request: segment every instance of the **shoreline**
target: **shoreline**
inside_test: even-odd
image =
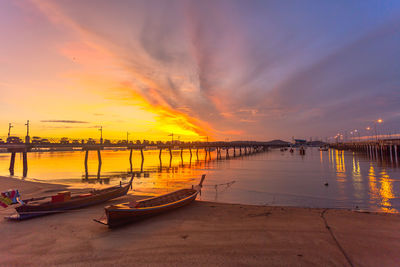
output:
[[[400,223],[400,215],[380,212],[362,212],[343,209],[328,209],[232,204],[198,201],[186,207],[117,229],[110,229],[91,220],[102,216],[104,206],[144,197],[129,195],[96,206],[19,222],[9,222],[1,218],[0,225],[4,242],[0,243],[0,265],[10,266],[35,265],[43,266],[65,264],[77,266],[90,265],[134,264],[161,265],[270,265],[274,266],[289,265],[334,265],[392,266],[400,262],[400,234],[398,230]],[[9,177],[0,177],[0,192],[12,188],[19,189],[22,198],[49,194],[67,189],[79,193],[80,189],[70,189],[64,185],[27,181]],[[0,217],[14,213],[13,207],[0,208]]]

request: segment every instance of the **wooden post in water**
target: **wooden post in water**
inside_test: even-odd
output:
[[[97,150],[98,158],[98,166],[97,179],[100,179],[101,169],[102,164],[101,153],[100,149]]]
[[[161,163],[162,148],[160,148],[159,157]]]
[[[86,150],[85,153],[85,159],[84,163],[85,167],[85,178],[88,179],[88,156],[89,150]]]
[[[240,153],[239,151],[240,154],[238,155],[242,156],[242,147],[240,145],[240,151],[239,149]]]
[[[189,148],[190,156],[190,160],[192,157],[192,152],[191,148]]]
[[[143,148],[141,148],[141,152],[142,164],[144,160]]]
[[[234,147],[234,152],[233,156],[236,157],[236,147],[234,145],[233,149]]]
[[[204,148],[205,152],[205,162],[207,160],[208,152],[207,153],[207,148]]]
[[[133,171],[132,156],[133,150],[131,147],[130,152],[129,160],[130,164],[130,173],[134,172]]]
[[[229,159],[229,149],[227,146],[226,151],[226,159]]]
[[[159,160],[160,168],[159,170],[161,173],[162,169],[162,165],[161,152],[160,154]]]
[[[181,159],[181,163],[183,168],[183,148],[181,148],[181,154],[180,152]]]
[[[172,152],[171,147],[169,147],[170,161],[172,161]]]
[[[25,151],[26,152],[22,152],[23,156],[23,177],[26,177],[27,175],[28,168],[27,161],[27,152]]]
[[[200,149],[196,148],[196,152],[197,162],[199,159],[198,154],[198,150]]]
[[[11,152],[10,164],[9,169],[10,175],[13,176],[14,174],[15,157],[16,152],[15,154],[15,152]]]

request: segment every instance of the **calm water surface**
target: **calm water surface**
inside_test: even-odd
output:
[[[131,194],[144,195],[156,195],[198,183],[201,174],[207,174],[203,191],[200,199],[205,200],[232,203],[279,205],[309,207],[346,208],[390,212],[400,212],[400,170],[397,163],[377,162],[364,156],[347,151],[330,150],[323,153],[314,148],[307,148],[305,157],[296,152],[292,154],[287,151],[283,152],[274,149],[267,152],[223,160],[215,160],[216,154],[212,154],[212,160],[205,160],[204,151],[199,151],[198,159],[194,150],[191,159],[189,151],[184,151],[182,159],[179,151],[174,151],[172,162],[168,152],[162,153],[161,166],[158,151],[150,150],[144,152],[144,160],[142,164],[140,152],[134,150],[132,170],[140,177],[135,177]],[[85,153],[80,151],[62,152],[42,152],[28,153],[28,180],[32,180],[66,184],[72,187],[104,187],[126,181],[130,176],[129,150],[119,151],[105,150],[101,152],[102,158],[101,178],[97,180],[97,170],[98,166],[97,153],[92,150],[89,154],[89,177],[85,177],[84,161]],[[10,154],[0,154],[0,175],[8,176]],[[22,158],[17,153],[15,169],[15,175],[22,174]]]

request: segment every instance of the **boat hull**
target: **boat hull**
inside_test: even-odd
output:
[[[106,218],[107,219],[98,221],[99,222],[108,225],[108,227],[112,228],[138,221],[154,216],[176,209],[187,205],[193,202],[197,198],[198,191],[195,191],[193,194],[181,200],[169,203],[163,205],[150,207],[125,209],[115,208],[111,206],[105,208]]]
[[[94,194],[94,195],[82,198],[78,198],[63,202],[58,203],[54,203],[48,202],[41,205],[22,205],[16,208],[17,214],[6,217],[6,219],[11,220],[24,220],[36,217],[48,215],[58,213],[69,210],[82,208],[93,205],[99,204],[107,201],[124,195],[128,192],[130,185],[116,188],[114,189],[106,189],[106,192],[102,193]]]

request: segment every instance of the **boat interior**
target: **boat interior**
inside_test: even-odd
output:
[[[197,193],[197,191],[193,189],[183,189],[176,191],[160,196],[150,198],[142,200],[135,202],[129,202],[117,205],[111,206],[114,208],[142,208],[159,206],[178,201],[188,197],[196,193]]]

